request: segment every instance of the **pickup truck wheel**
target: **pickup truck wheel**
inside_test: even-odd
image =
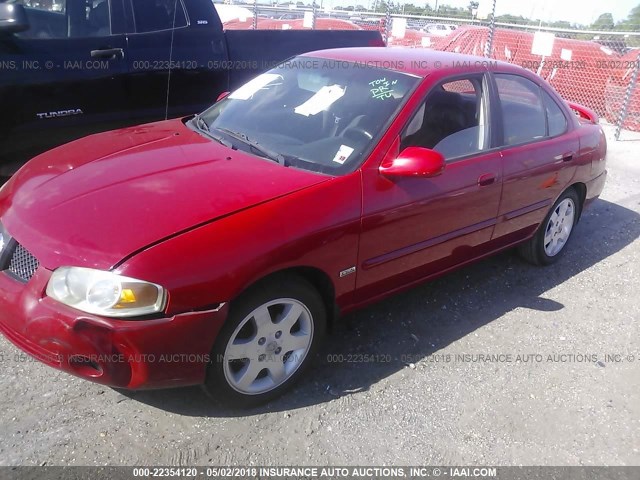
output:
[[[572,188],[563,193],[553,206],[533,237],[519,247],[518,251],[523,258],[533,264],[540,265],[548,265],[557,261],[563,253],[579,217],[580,202],[576,191]]]
[[[299,379],[315,355],[324,335],[326,327],[326,310],[320,294],[304,279],[296,277],[284,277],[277,281],[258,284],[233,303],[226,323],[219,335],[213,348],[204,389],[214,401],[228,406],[247,407],[260,404],[279,396]]]

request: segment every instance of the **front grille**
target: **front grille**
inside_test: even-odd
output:
[[[33,276],[39,266],[38,260],[21,245],[17,244],[12,254],[9,265],[8,270],[11,273],[19,279],[25,282],[29,281]]]

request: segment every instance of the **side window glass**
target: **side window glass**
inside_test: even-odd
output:
[[[563,134],[567,129],[567,121],[565,115],[557,104],[546,91],[543,90],[543,97],[548,123],[548,135],[552,137]]]
[[[166,30],[183,27],[187,25],[186,15],[181,0],[134,0],[132,3],[136,29],[136,33],[142,33]]]
[[[19,0],[25,7],[30,26],[29,30],[15,34],[20,38],[43,39],[109,36],[111,32],[111,26],[109,0]]]
[[[441,84],[428,94],[425,101],[418,109],[403,131],[401,138],[401,150],[410,146],[428,148],[438,151],[448,160],[475,153],[487,149],[488,132],[484,106],[483,84],[480,78],[456,80]]]
[[[536,84],[521,76],[508,74],[496,74],[495,76],[503,117],[504,139],[506,145],[514,145],[529,142],[544,137],[546,132],[545,113],[540,96],[540,89]]]

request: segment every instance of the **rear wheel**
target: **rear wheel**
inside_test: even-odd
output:
[[[233,303],[226,323],[218,337],[214,346],[204,389],[215,401],[231,406],[245,407],[259,404],[279,396],[301,376],[314,356],[326,330],[326,310],[321,297],[315,288],[302,278],[287,276],[277,280],[258,284],[241,296]]]
[[[548,265],[557,261],[564,252],[579,217],[580,203],[578,195],[572,187],[563,193],[551,209],[533,237],[518,248],[520,255],[529,262],[538,265]]]

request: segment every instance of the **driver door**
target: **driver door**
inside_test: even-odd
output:
[[[15,65],[14,69],[3,71],[0,77],[0,102],[7,115],[0,116],[0,157],[21,162],[43,151],[82,136],[127,124],[125,81],[127,69],[125,60],[126,40],[124,34],[118,33],[118,20],[122,20],[122,0],[62,0],[54,2],[47,0],[25,7],[30,29],[20,33],[0,36],[0,56]]]
[[[363,170],[363,209],[362,232],[359,252],[357,286],[364,297],[376,296],[445,270],[481,254],[484,246],[491,238],[496,221],[501,193],[501,158],[497,149],[492,148],[489,116],[487,79],[481,74],[442,82],[432,89],[406,126],[391,153],[396,157],[408,146],[429,148],[441,152],[445,158],[446,167],[443,173],[431,178],[396,177],[388,178],[380,174],[377,166]]]

